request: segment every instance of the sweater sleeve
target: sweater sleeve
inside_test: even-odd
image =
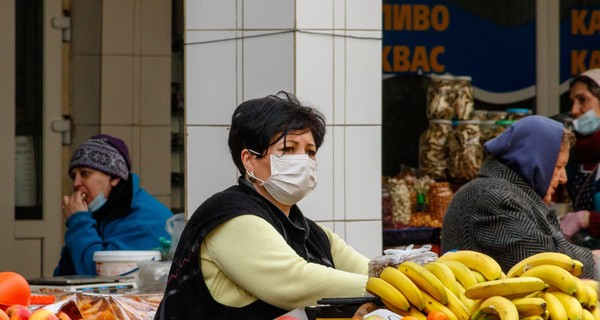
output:
[[[596,238],[600,238],[600,212],[594,211],[590,211],[589,220],[589,225],[588,229],[590,233],[591,236]]]
[[[205,240],[209,253],[220,270],[238,286],[257,298],[275,306],[289,310],[300,307],[315,305],[317,300],[324,297],[351,297],[364,296],[367,277],[366,273],[357,273],[340,270],[313,263],[309,263],[295,253],[287,244],[283,238],[268,222],[261,218],[253,215],[242,215],[228,221],[209,233]],[[354,255],[348,255],[349,259]]]

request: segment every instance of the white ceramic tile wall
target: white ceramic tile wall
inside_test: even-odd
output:
[[[296,1],[296,13],[297,29],[332,29],[333,27],[334,1],[311,0]]]
[[[295,23],[294,6],[296,1],[292,0],[246,0],[241,2],[243,6],[243,29],[290,29],[294,27]]]
[[[331,32],[327,33],[298,33],[296,36],[296,65],[302,67],[296,69],[296,95],[300,98],[306,97],[304,101],[308,104],[318,108],[324,115],[328,124],[333,123],[333,47],[334,37]]]
[[[187,142],[186,146],[187,158],[186,178],[187,182],[188,215],[191,215],[202,202],[215,193],[221,191],[230,186],[236,183],[238,172],[231,158],[227,145],[228,131],[227,127],[223,126],[187,126]]]
[[[188,216],[209,196],[235,182],[237,174],[227,150],[227,127],[233,109],[231,101],[235,99],[234,106],[245,100],[272,94],[279,90],[288,90],[296,93],[300,100],[320,108],[327,118],[328,130],[325,143],[319,152],[319,183],[316,190],[298,204],[308,216],[331,228],[351,245],[369,257],[381,254],[382,242],[380,180],[381,168],[381,3],[370,0],[339,0],[325,1],[309,0],[296,3],[295,10],[292,0],[273,0],[221,1],[200,0],[186,3],[186,46],[187,178]],[[241,41],[213,43],[213,47],[202,48],[190,44],[201,39],[237,36],[249,37]],[[295,33],[288,33],[294,22],[299,30]],[[309,34],[308,31],[329,33],[325,36]],[[211,157],[205,156],[209,149]],[[348,34],[355,38],[344,38]]]
[[[381,59],[367,59],[364,57],[381,57],[381,32],[359,32],[353,31],[346,34],[350,36],[361,37],[359,38],[347,38],[346,43],[346,63],[345,67],[346,73],[346,118],[345,122],[348,124],[381,124],[381,86]]]
[[[382,21],[381,19],[382,3],[380,0],[345,0],[346,16],[346,23],[345,27],[348,29],[363,30],[380,30]]]
[[[235,40],[225,40],[236,38],[236,31],[187,31],[186,36],[185,72],[186,76],[186,120],[188,125],[208,124],[216,124],[225,125],[229,124],[233,110],[238,103],[236,90],[237,86],[236,73],[237,49]]]
[[[380,220],[376,221],[353,221],[345,223],[345,239],[348,244],[369,258],[373,258],[382,254],[382,225]]]
[[[217,1],[213,0],[194,0],[192,1],[185,1],[185,6],[184,10],[185,14],[185,25],[186,30],[213,30],[232,29],[236,28],[237,2],[236,0],[221,0]]]
[[[381,126],[347,126],[345,129],[345,151],[344,160],[346,168],[345,175],[346,220],[370,220],[381,219]]]
[[[244,100],[260,97],[275,93],[281,90],[294,92],[294,33],[285,31],[243,31],[243,37],[250,37],[243,40],[243,74]]]

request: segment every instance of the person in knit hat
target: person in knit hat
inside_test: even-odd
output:
[[[597,168],[600,161],[600,68],[585,71],[571,80],[569,96],[571,103],[571,115],[574,119],[573,126],[577,139],[567,169],[569,180],[567,184],[567,190],[570,198],[573,211],[566,214],[561,220],[561,226],[566,237],[575,243],[594,249],[600,249],[600,199],[600,175]]]
[[[105,134],[99,134],[91,137],[77,148],[70,159],[68,173],[73,182],[74,193],[62,197],[62,212],[66,219],[66,231],[64,237],[65,244],[61,253],[61,258],[54,272],[54,276],[65,275],[96,275],[96,269],[93,254],[97,251],[120,250],[154,250],[160,247],[160,237],[169,240],[170,236],[165,228],[166,221],[173,213],[139,185],[139,177],[131,171],[131,161],[127,146],[121,139]]]

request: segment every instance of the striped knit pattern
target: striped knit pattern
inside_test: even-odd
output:
[[[568,242],[561,233],[556,213],[545,204],[540,196],[515,172],[493,158],[488,158],[475,178],[460,188],[456,193],[446,212],[441,233],[441,249],[443,253],[452,250],[475,250],[489,255],[496,259],[505,272],[522,259],[540,252],[562,252],[584,263],[584,278],[596,278],[596,270],[591,251]]]

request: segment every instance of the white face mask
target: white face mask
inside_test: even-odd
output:
[[[574,130],[583,135],[590,135],[597,131],[600,127],[600,118],[596,114],[594,108],[586,112],[578,118],[573,121]]]
[[[303,154],[301,155],[281,155],[283,156],[270,155],[271,167],[271,176],[265,181],[259,179],[252,173],[248,172],[249,175],[261,182],[261,184],[274,199],[285,205],[294,205],[303,198],[315,188],[317,183],[317,161],[311,158],[307,155]]]

